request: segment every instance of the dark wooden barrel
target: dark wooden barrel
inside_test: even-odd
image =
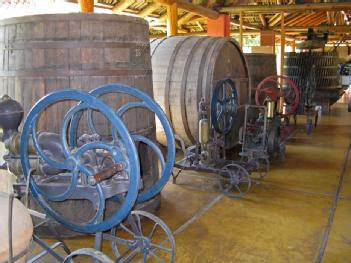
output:
[[[228,38],[220,37],[200,37],[192,36],[186,37],[180,36],[172,37],[155,40],[151,42],[151,48],[153,75],[153,84],[155,100],[163,107],[171,123],[176,134],[180,136],[188,146],[195,143],[195,139],[197,135],[198,115],[198,105],[201,98],[205,98],[206,103],[210,101],[215,84],[222,79],[229,78],[234,81],[238,92],[240,104],[245,104],[249,102],[249,86],[248,71],[243,53],[235,41]],[[227,138],[226,147],[230,148],[238,142],[238,131],[244,116],[243,109],[239,109],[237,122]],[[164,136],[156,123],[157,129],[157,139],[164,144]]]
[[[73,13],[69,14],[57,14],[28,16],[8,19],[0,21],[0,94],[7,94],[22,103],[26,114],[37,100],[49,92],[64,88],[82,89],[87,91],[107,83],[121,83],[139,88],[152,96],[153,92],[152,87],[151,62],[148,23],[143,19],[125,16],[102,14],[84,14]],[[130,130],[151,138],[155,138],[155,121],[153,116],[142,108],[127,114],[125,121]],[[60,106],[48,109],[39,121],[39,129],[47,131],[58,131],[61,120],[71,104],[67,103]],[[157,161],[147,148],[141,146],[142,175],[145,187],[152,185],[158,177]],[[130,100],[129,96],[105,96],[105,100],[112,106],[116,108]],[[73,201],[62,207],[66,211],[75,214],[79,214],[79,209],[87,211],[86,206]],[[110,127],[103,119],[95,118],[96,125],[103,132],[110,133]],[[83,127],[81,132],[85,132]]]
[[[274,54],[256,53],[246,53],[248,54],[244,54],[248,67],[250,80],[251,98],[254,98],[256,90],[256,88],[261,81],[268,76],[275,75],[277,75],[276,59],[276,55]]]

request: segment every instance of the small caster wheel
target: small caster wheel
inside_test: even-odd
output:
[[[220,176],[221,176],[219,181],[220,187],[221,192],[227,195],[228,197],[237,198],[244,196],[250,190],[251,186],[251,180],[250,176],[248,172],[245,168],[240,165],[234,163],[226,165],[222,168],[223,171]]]
[[[116,238],[111,243],[111,247],[113,252],[116,257],[116,262],[145,262],[149,260],[152,262],[174,262],[175,256],[175,242],[173,234],[166,224],[159,218],[149,212],[134,210],[128,217],[125,223],[121,223],[118,227],[111,230],[111,234]]]

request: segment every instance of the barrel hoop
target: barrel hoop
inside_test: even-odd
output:
[[[226,42],[222,42],[222,38],[218,38],[217,36],[216,40],[217,40],[214,44],[212,53],[208,55],[208,59],[206,64],[208,68],[206,78],[207,76],[207,79],[205,83],[211,83],[210,79],[211,80],[212,78],[214,69],[214,65],[215,63],[211,60],[217,58],[219,53],[221,50],[221,48],[220,47],[224,45]],[[212,92],[212,87],[208,90],[210,91],[209,98],[206,98],[205,96],[205,101],[209,101],[211,100]],[[214,82],[213,85],[215,85]],[[206,97],[206,92],[205,95]]]
[[[117,16],[114,14],[101,14],[93,13],[89,14],[79,13],[70,13],[68,14],[38,14],[19,17],[5,18],[7,19],[0,20],[0,26],[15,25],[19,24],[32,23],[62,22],[87,22],[85,21],[94,22],[103,22],[107,24],[112,23],[120,23],[136,25],[141,25],[147,27],[149,26],[147,20],[136,17],[128,16]]]
[[[197,86],[201,88],[197,88],[197,92],[196,97],[197,95],[197,100],[195,101],[199,101],[201,100],[202,92],[203,74],[201,74],[201,72],[203,73],[204,72],[205,62],[207,58],[206,53],[207,55],[209,50],[212,46],[213,42],[217,41],[217,38],[211,38],[204,51],[201,59],[199,72],[198,77]],[[199,127],[197,124],[197,135],[199,132]],[[206,39],[205,37],[204,39]]]
[[[165,94],[164,98],[165,112],[168,119],[169,120],[172,127],[173,128],[174,126],[173,121],[171,116],[169,99],[170,93],[171,80],[172,72],[175,60],[179,51],[181,47],[183,42],[189,38],[184,38],[184,39],[178,42],[174,48],[174,50],[171,56],[170,61],[168,65],[166,79]]]
[[[153,46],[152,44],[151,46],[152,50],[151,51],[151,56],[152,58],[157,49],[165,40],[170,38],[173,36],[171,36],[169,37],[167,38],[167,37],[160,39],[156,39],[159,40],[158,43]],[[154,39],[151,43],[155,42]]]
[[[146,75],[151,74],[152,70],[139,69],[121,68],[115,68],[113,69],[98,69],[100,70],[94,69],[79,70],[67,69],[49,69],[27,70],[18,70],[0,71],[0,77],[45,77],[43,78],[50,77],[64,77],[87,76],[125,76],[142,75]]]
[[[181,109],[182,121],[185,131],[185,132],[190,140],[190,141],[194,142],[195,140],[191,133],[188,123],[188,120],[186,108],[186,86],[189,70],[190,72],[189,67],[192,61],[195,52],[194,52],[198,47],[205,39],[206,38],[199,38],[196,42],[192,47],[189,54],[190,54],[187,58],[186,64],[185,64],[181,82],[181,96],[180,101]]]
[[[149,46],[148,42],[139,42],[129,41],[127,42],[117,41],[65,41],[57,40],[59,41],[33,41],[9,43],[4,43],[6,44],[0,42],[0,49],[10,50],[13,49],[47,49],[68,48],[129,48],[132,46]]]
[[[199,72],[204,72],[205,64],[205,62],[208,57],[207,55],[210,48],[212,47],[213,43],[217,41],[219,39],[217,38],[211,38],[208,44],[205,49],[204,54],[201,59],[200,67]],[[199,101],[201,100],[202,92],[203,74],[199,74],[198,79],[198,87],[201,87],[197,89],[197,101]]]

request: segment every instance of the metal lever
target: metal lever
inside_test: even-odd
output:
[[[116,174],[118,172],[120,172],[124,170],[125,169],[125,165],[122,163],[117,163],[95,174],[89,179],[89,183],[90,185],[94,185],[110,178]]]

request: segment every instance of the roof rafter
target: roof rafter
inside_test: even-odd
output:
[[[263,5],[240,5],[225,7],[220,8],[219,11],[226,13],[239,14],[240,12],[251,13],[275,13],[282,12],[291,13],[295,12],[318,11],[332,11],[351,10],[351,2],[338,2],[336,3],[318,3],[302,4],[280,5],[271,5],[267,6]]]
[[[219,13],[218,12],[208,8],[202,7],[203,6],[193,4],[185,0],[155,0],[157,3],[165,5],[170,5],[176,3],[178,8],[185,10],[192,13],[198,14],[198,15],[212,19],[216,19],[219,17]]]

